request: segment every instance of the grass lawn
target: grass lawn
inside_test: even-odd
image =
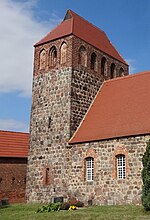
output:
[[[0,220],[58,220],[110,220],[150,220],[150,212],[145,212],[142,206],[133,206],[129,205],[121,206],[92,206],[87,208],[83,208],[73,211],[62,211],[50,213],[36,213],[37,208],[42,206],[40,205],[34,205],[18,204],[16,205],[12,205],[6,208],[1,208],[0,211]]]

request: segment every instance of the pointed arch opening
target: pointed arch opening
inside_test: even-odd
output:
[[[112,63],[110,69],[110,79],[116,78],[115,77],[115,65],[116,64]]]
[[[102,57],[101,62],[101,74],[102,76],[106,75],[106,58],[104,57]]]
[[[121,67],[119,71],[119,76],[121,76],[119,77],[124,76],[124,69]]]
[[[65,64],[67,60],[67,45],[64,41],[61,46],[60,53],[60,62],[61,64]]]
[[[44,69],[46,66],[46,53],[45,49],[43,49],[40,51],[40,55],[39,66],[40,69]]]
[[[49,66],[51,67],[55,67],[57,63],[57,50],[55,46],[52,46],[49,53]]]
[[[91,55],[91,69],[95,71],[97,71],[97,55],[93,52]]]
[[[79,64],[80,64],[85,67],[87,67],[87,52],[84,46],[81,46],[79,50]]]

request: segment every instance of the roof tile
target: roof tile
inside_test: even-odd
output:
[[[104,31],[103,31],[90,23],[72,11],[68,10],[65,16],[65,19],[54,29],[50,32],[42,39],[37,43],[34,45],[37,46],[43,44],[62,37],[72,34],[92,45],[98,49],[115,58],[125,64],[127,64],[125,61],[112,44],[107,37]]]
[[[29,138],[29,134],[27,133],[16,132],[8,131],[4,131],[0,130],[0,157],[21,157],[26,158],[28,156]]]
[[[135,74],[106,81],[104,83],[97,95],[93,103],[89,109],[84,119],[81,123],[79,127],[71,139],[69,143],[71,144],[75,143],[101,140],[113,138],[145,134],[150,134],[150,101],[149,103],[150,95],[150,91],[149,87],[150,83],[150,71],[148,71],[143,73]]]

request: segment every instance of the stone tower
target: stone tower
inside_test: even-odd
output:
[[[68,10],[62,23],[59,25],[45,37],[35,45],[33,82],[32,103],[30,130],[31,137],[28,161],[27,182],[27,187],[26,194],[28,202],[48,202],[54,197],[63,196],[67,196],[70,176],[70,154],[69,150],[71,146],[67,142],[78,127],[104,80],[106,80],[128,74],[128,66],[126,63],[108,39],[105,33],[88,22],[70,10]],[[79,155],[73,155],[76,157]]]

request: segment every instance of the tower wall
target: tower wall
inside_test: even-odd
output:
[[[73,40],[72,46],[73,54],[72,64],[73,68],[71,83],[71,125],[70,129],[71,136],[73,135],[86,113],[89,107],[101,86],[104,81],[105,80],[109,80],[110,78],[110,67],[113,62],[115,65],[115,76],[113,77],[119,77],[119,71],[122,67],[124,71],[124,75],[128,75],[128,66],[113,58],[109,56],[103,52],[97,49],[91,45],[80,39],[74,36],[72,40]],[[79,62],[79,51],[81,46],[84,46],[87,52],[87,66],[82,66]],[[93,52],[97,55],[97,71],[91,70],[91,61],[90,59]],[[106,57],[106,64],[104,76],[101,72],[101,61],[102,57]]]
[[[124,68],[124,74],[128,75],[128,67],[120,62],[112,58],[93,47],[82,40],[72,35],[71,35],[35,47],[34,69],[32,97],[31,122],[30,127],[30,145],[28,161],[27,182],[27,187],[26,194],[28,202],[49,202],[54,197],[60,196],[67,197],[69,192],[69,185],[72,178],[71,162],[73,157],[75,162],[78,155],[69,156],[71,151],[68,148],[68,141],[77,128],[87,111],[90,105],[98,91],[103,81],[110,78],[110,73],[109,71],[111,63],[114,62],[116,66],[116,78],[117,74],[117,70],[122,67]],[[87,66],[82,66],[79,61],[79,50],[82,45],[87,49]],[[50,49],[55,46],[57,53],[57,58],[55,66],[50,66],[49,57]],[[90,63],[90,59],[92,52],[95,52],[97,56],[97,71],[91,70]],[[67,45],[66,61],[63,65],[61,62],[61,46],[64,41]],[[101,74],[100,61],[103,56],[105,56],[107,61],[107,70],[103,77]],[[43,49],[45,54],[44,63],[45,67],[40,69],[40,53]]]

